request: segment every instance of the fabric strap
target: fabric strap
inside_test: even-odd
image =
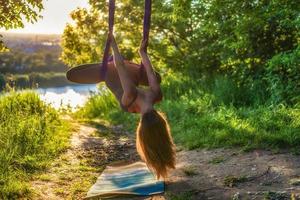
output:
[[[109,34],[108,34],[105,46],[102,62],[102,67],[100,71],[101,79],[105,79],[106,74],[107,70],[108,61],[109,57],[109,52],[111,44],[111,41],[108,35],[113,33],[114,22],[115,6],[115,0],[109,0],[109,17],[108,21],[109,27]],[[152,0],[145,0],[145,2],[144,9],[145,9],[144,13],[143,32],[143,41],[147,40],[147,43],[144,49],[145,52],[147,52],[148,42],[150,30],[151,22],[151,14],[152,4]],[[141,63],[141,71],[140,69],[141,73],[143,69],[143,64]]]
[[[148,42],[149,40],[149,36],[151,24],[151,16],[152,4],[152,0],[145,0],[144,9],[144,13],[143,30],[143,41],[147,40],[147,42],[144,49],[143,50],[147,53]],[[144,66],[142,62],[141,61],[140,74],[144,73],[143,72]]]
[[[109,0],[109,17],[108,21],[109,27],[109,31],[106,42],[103,56],[102,63],[102,68],[100,69],[100,73],[101,79],[105,79],[106,74],[107,70],[108,61],[109,57],[109,52],[111,44],[111,40],[108,35],[113,33],[114,22],[115,6],[115,0]]]
[[[144,41],[149,39],[150,28],[151,24],[151,14],[152,0],[145,0],[145,7],[144,5],[145,9],[144,14],[143,31],[143,39]],[[147,51],[148,41],[145,47],[144,51],[147,52]]]

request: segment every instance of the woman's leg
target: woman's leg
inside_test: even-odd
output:
[[[114,63],[118,72],[119,76],[122,86],[124,92],[122,98],[122,104],[126,106],[127,105],[131,103],[134,98],[136,98],[137,92],[136,86],[133,81],[132,79],[131,81],[130,75],[126,68],[122,57],[120,53],[114,37],[113,35],[112,37],[112,45],[113,53]]]
[[[85,64],[75,67],[74,67],[67,71],[66,76],[68,80],[76,83],[87,84],[93,84],[98,83],[104,81],[101,77],[100,70],[98,69],[102,67],[101,63],[94,63],[92,64]]]
[[[153,68],[150,60],[145,50],[145,46],[147,42],[148,41],[142,41],[139,52],[142,59],[142,62],[146,71],[147,76],[150,89],[151,89],[152,93],[154,96],[153,98],[161,101],[162,95],[160,84],[159,76],[157,76]]]

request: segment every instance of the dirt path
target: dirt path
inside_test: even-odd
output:
[[[286,153],[284,154],[274,154],[268,151],[255,151],[246,153],[238,150],[232,150],[219,149],[215,150],[205,150],[183,151],[178,153],[178,161],[177,170],[174,171],[169,181],[169,192],[176,194],[181,193],[187,199],[272,199],[276,200],[289,199],[299,199],[300,195],[300,157]]]
[[[138,159],[135,149],[134,142],[116,127],[112,128],[109,128],[99,123],[93,123],[92,125],[88,125],[73,123],[76,127],[71,139],[71,147],[51,164],[48,170],[41,174],[36,176],[35,177],[31,184],[34,191],[33,199],[43,200],[78,199],[85,197],[88,190],[96,180],[107,164],[117,161],[123,160],[134,161]]]
[[[289,199],[300,199],[300,156],[292,155],[288,153],[275,154],[269,151],[261,151],[259,150],[246,153],[239,150],[218,149],[214,150],[204,150],[182,151],[178,152],[177,157],[177,169],[172,172],[170,177],[166,182],[166,193],[163,195],[145,198],[134,198],[137,199],[161,199],[184,200],[194,199],[198,200],[213,199],[221,200],[226,199],[272,199],[276,200]],[[89,188],[95,181],[107,164],[120,160],[135,161],[139,160],[135,150],[135,143],[132,134],[125,133],[118,127],[111,128],[96,122],[91,125],[74,125],[78,126],[71,139],[71,147],[56,160],[45,173],[36,176],[32,183],[35,193],[33,199],[45,199],[49,200],[70,199],[82,199],[86,194]]]

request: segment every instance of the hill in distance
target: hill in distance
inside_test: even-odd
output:
[[[5,44],[8,48],[14,49],[19,47],[30,46],[52,46],[52,47],[56,46],[56,47],[60,46],[61,36],[60,34],[44,34],[24,33],[14,33],[0,32],[0,33],[3,37],[2,38]]]

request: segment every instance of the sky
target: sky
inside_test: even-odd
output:
[[[33,24],[25,22],[25,26],[22,30],[21,28],[17,29],[13,29],[3,32],[20,33],[32,33],[53,34],[62,34],[65,26],[67,22],[71,22],[71,18],[69,17],[69,13],[74,10],[78,7],[88,7],[88,0],[43,0],[44,10],[40,13],[43,17]]]

